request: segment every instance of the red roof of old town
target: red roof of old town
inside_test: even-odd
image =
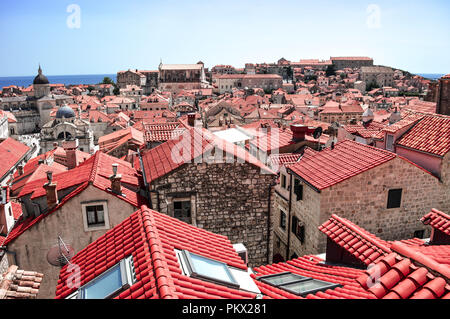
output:
[[[212,150],[218,148],[239,159],[257,166],[270,173],[276,174],[245,150],[234,144],[226,141],[216,136],[205,129],[190,128],[177,137],[176,139],[170,140],[154,148],[144,152],[142,155],[143,169],[145,173],[146,179],[149,183],[167,174],[186,163],[190,163],[195,159]],[[139,163],[136,163],[135,167],[140,167]],[[224,155],[224,161],[226,160]]]
[[[299,162],[288,168],[318,190],[322,190],[368,170],[396,158],[396,154],[373,147],[348,140],[344,140],[336,145],[334,149],[327,148],[312,155],[305,154]]]
[[[30,149],[28,146],[21,143],[12,138],[8,138],[0,142],[0,159],[1,157],[0,166],[0,179],[11,170],[29,151]]]
[[[448,235],[450,235],[450,215],[446,214],[443,212],[436,209],[433,209],[431,212],[424,216],[421,220],[424,224],[429,225],[434,228]]]
[[[83,285],[101,274],[124,258],[132,254],[137,282],[129,288],[122,292],[116,299],[202,299],[225,298],[230,299],[255,298],[256,294],[197,279],[183,275],[175,253],[174,249],[187,250],[193,253],[222,262],[226,264],[246,271],[247,267],[234,249],[227,237],[206,231],[180,221],[176,219],[149,209],[144,205],[139,210],[75,255],[70,261],[80,267],[81,285]],[[56,299],[65,298],[77,289],[67,285],[67,280],[71,273],[66,265],[61,271],[56,291]]]
[[[408,148],[428,153],[442,157],[450,151],[450,116],[430,115],[431,116],[426,116],[421,120],[399,139],[396,143],[397,146]]]

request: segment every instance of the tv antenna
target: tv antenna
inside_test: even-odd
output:
[[[49,250],[47,254],[47,260],[51,265],[59,267],[63,267],[65,265],[70,263],[70,259],[74,256],[74,249],[70,245],[65,243],[59,235],[58,238],[58,244],[49,249]]]

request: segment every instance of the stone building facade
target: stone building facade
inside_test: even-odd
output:
[[[437,113],[446,115],[450,115],[450,74],[443,77],[439,80],[437,98]]]
[[[125,89],[129,86],[138,86],[143,90],[143,94],[146,95],[151,94],[154,90],[154,89],[158,87],[158,71],[152,71],[133,69],[135,70],[130,69],[126,71],[119,71],[117,74],[117,84],[120,89]]]
[[[422,169],[399,157],[394,159],[325,189],[318,191],[290,170],[285,169],[280,171],[286,180],[283,188],[281,183],[276,186],[273,210],[274,240],[274,259],[284,259],[307,254],[316,254],[325,252],[326,246],[326,238],[317,228],[333,214],[336,214],[362,226],[363,228],[385,240],[399,240],[416,237],[428,238],[430,234],[429,229],[420,222],[421,217],[435,207],[446,212],[450,209],[450,197],[444,185],[438,179]],[[401,203],[399,208],[387,208],[389,192],[395,189],[401,189]],[[293,187],[296,178],[303,189],[302,198],[298,200]],[[292,226],[294,215],[302,232],[300,238],[293,233]],[[283,222],[282,211],[286,216]],[[285,228],[279,226],[285,223]]]
[[[384,86],[393,87],[394,85],[394,71],[390,68],[377,66],[375,67],[361,67],[360,79],[367,84],[365,85],[375,84],[381,87],[386,87]]]
[[[171,92],[176,93],[183,90],[197,90],[202,88],[202,84],[205,83],[206,79],[204,65],[200,62],[196,64],[160,64],[159,69],[159,79],[158,77],[159,89],[162,91],[167,91]]]
[[[233,89],[242,89],[246,88],[250,89],[261,88],[267,91],[272,91],[281,88],[283,84],[283,79],[280,75],[276,74],[253,74],[255,75],[247,74],[226,74],[215,77],[219,93],[222,94],[228,92],[232,92]]]
[[[336,70],[342,70],[346,68],[359,68],[367,66],[368,67],[373,66],[373,59],[368,57],[331,57],[330,59]]]
[[[263,174],[260,168],[248,163],[216,163],[212,164],[204,163],[188,163],[150,184],[150,195],[153,209],[177,218],[203,229],[228,237],[233,244],[243,243],[248,251],[250,266],[253,266],[270,263],[272,254],[271,250],[272,236],[271,214],[269,201],[272,193],[269,187],[274,180],[274,174]],[[190,209],[189,213],[181,217],[175,212],[180,207]]]

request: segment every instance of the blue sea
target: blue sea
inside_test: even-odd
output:
[[[96,74],[94,75],[66,75],[46,76],[51,84],[62,84],[66,85],[87,84],[97,84],[102,82],[105,77],[110,77],[116,83],[116,74]],[[35,76],[24,76],[22,77],[0,77],[0,89],[7,86],[14,85],[23,87],[27,87],[33,83]]]
[[[418,74],[418,75],[431,80],[436,80],[442,77],[447,74]]]

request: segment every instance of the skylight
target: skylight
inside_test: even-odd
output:
[[[240,288],[238,283],[232,274],[228,266],[224,263],[202,256],[195,254],[185,250],[180,251],[176,251],[179,260],[184,274],[188,276],[201,279],[218,283],[237,288]]]
[[[308,295],[308,294],[312,294],[329,289],[333,289],[341,286],[341,285],[298,275],[288,272],[278,274],[265,276],[257,278],[259,280],[270,285],[274,286],[287,291],[293,294],[298,295],[304,297]]]
[[[132,256],[124,259],[117,264],[113,266],[102,274],[92,280],[78,290],[76,297],[78,299],[105,299],[114,297],[124,290],[129,288],[136,281],[133,264],[133,259]],[[71,298],[76,298],[72,294]]]

